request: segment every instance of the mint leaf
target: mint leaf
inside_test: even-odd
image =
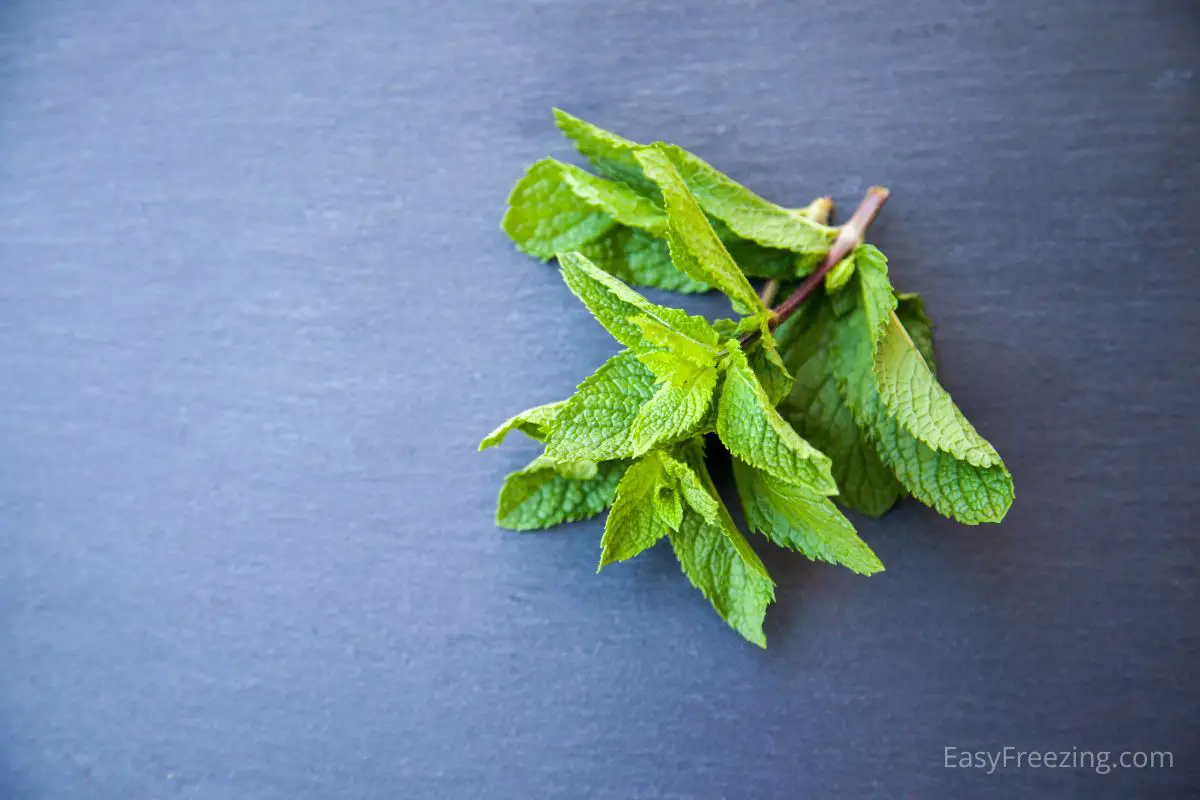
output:
[[[710,218],[713,227],[729,254],[744,274],[751,277],[787,281],[806,274],[815,267],[814,261],[808,257],[787,251],[767,248],[753,242],[739,238],[717,220]]]
[[[725,519],[718,526],[707,522],[698,514],[688,508],[684,513],[680,531],[667,533],[683,571],[690,581],[710,602],[719,615],[735,630],[750,642],[765,648],[766,640],[762,627],[767,605],[774,601],[774,584],[742,535]]]
[[[694,371],[690,377],[661,382],[655,393],[639,410],[632,423],[630,435],[635,454],[640,454],[655,446],[681,440],[695,435],[708,415],[718,377],[717,369],[712,366],[704,367],[692,364]]]
[[[676,353],[663,350],[643,350],[637,353],[637,357],[654,375],[657,382],[669,382],[678,386],[684,386],[690,383],[703,367],[688,359],[682,357]]]
[[[638,319],[646,318],[654,321],[666,329],[677,332],[700,343],[715,346],[718,340],[709,323],[701,317],[689,315],[680,310],[654,304],[613,276],[596,266],[581,253],[568,252],[558,255],[564,281],[572,291],[588,308],[600,323],[620,342],[628,347],[636,346],[644,339],[644,333]]]
[[[771,248],[824,255],[837,234],[835,230],[812,220],[810,209],[788,209],[769,202],[734,181],[698,157],[674,145],[661,145],[706,213],[720,221],[739,237]],[[592,125],[559,109],[554,111],[559,129],[575,143],[579,151],[603,174],[621,181],[639,190],[653,195],[659,182],[648,176],[637,155],[642,145]]]
[[[665,235],[667,218],[661,203],[622,183],[599,178],[577,167],[559,162],[562,178],[571,189],[575,196],[591,207],[604,212],[622,225],[638,229],[659,237]]]
[[[507,477],[499,495],[496,522],[501,527],[518,531],[528,531],[550,527],[561,523],[580,520],[600,513],[612,503],[618,482],[629,463],[622,461],[613,461],[592,465],[592,477],[585,479],[573,479],[560,473],[553,460],[540,455],[531,464]]]
[[[910,493],[937,511],[966,524],[1000,521],[1013,501],[1013,481],[995,451],[971,428],[943,391],[930,388],[934,381],[881,295],[876,274],[861,259],[851,284],[832,298],[840,313],[833,344],[838,357],[830,362],[841,392],[859,425],[875,445],[881,459]],[[924,395],[920,411],[900,408],[898,414],[884,399],[885,384],[893,406],[904,392]],[[909,388],[900,385],[907,379]]]
[[[855,250],[856,269],[846,288],[832,295],[831,300],[837,322],[827,346],[838,356],[831,364],[833,374],[860,426],[869,434],[871,425],[865,420],[872,415],[867,412],[879,398],[873,367],[875,353],[884,334],[884,323],[890,320],[897,305],[888,276],[886,258],[873,247],[863,246]]]
[[[600,235],[606,227],[618,224],[639,229],[658,237],[664,236],[667,220],[661,203],[621,183],[597,177],[579,167],[546,157],[532,165],[511,192],[503,226],[522,250],[546,259],[565,249],[571,249]],[[590,225],[580,227],[575,217],[600,213],[609,221],[608,226]]]
[[[710,602],[719,615],[743,637],[761,647],[767,646],[762,624],[768,606],[774,599],[774,584],[761,561],[734,524],[727,511],[719,500],[703,462],[702,448],[693,446],[686,449],[686,462],[695,471],[706,490],[718,505],[717,522],[710,522],[690,507],[684,509],[682,523],[678,531],[668,533],[683,572]]]
[[[602,543],[601,568],[611,563],[629,559],[653,545],[670,531],[680,527],[683,512],[680,498],[658,452],[650,452],[633,463],[626,472],[617,487],[615,500],[606,522]]]
[[[563,134],[573,141],[581,154],[586,157],[601,174],[613,178],[652,196],[657,195],[657,186],[645,176],[635,156],[641,145],[590,124],[556,107],[553,111],[556,123]]]
[[[867,545],[858,536],[853,526],[837,509],[829,499],[801,485],[792,484],[734,459],[734,476],[748,526],[783,547],[801,552],[810,558],[844,566],[859,574],[870,575],[882,570],[883,565]]]
[[[883,336],[883,326],[897,306],[888,274],[887,259],[878,249],[871,245],[860,245],[852,254],[855,266],[854,280],[845,291],[839,291],[834,296],[834,307],[841,315],[857,310],[862,314],[861,326],[868,332],[872,354]]]
[[[711,523],[720,524],[720,506],[692,468],[663,451],[655,450],[638,459],[626,472],[617,488],[616,497],[605,527],[600,568],[614,562],[627,560],[652,546],[663,536],[680,529],[685,511]]]
[[[696,470],[691,464],[696,463],[703,469],[703,439],[686,442],[677,449],[686,459],[689,452],[694,456],[688,461],[681,461],[664,453],[660,454],[665,471],[675,480],[681,496],[691,510],[697,513],[707,522],[714,524],[720,524],[721,504],[710,484]]]
[[[636,357],[663,383],[640,409],[632,423],[632,455],[638,455],[656,444],[692,435],[696,424],[705,416],[716,382],[717,334],[705,318],[689,315],[682,311],[653,304],[612,276],[599,269],[579,253],[564,253],[559,255],[563,276],[568,285],[619,342],[638,349]]]
[[[895,315],[891,315],[885,325],[885,331],[876,353],[874,368],[881,398],[889,414],[914,436],[930,448],[946,452],[958,459],[981,468],[1000,464],[1000,457],[989,443],[981,437],[953,402],[949,394],[936,380],[905,330]]]
[[[671,162],[660,149],[644,148],[635,154],[644,171],[659,187],[667,210],[668,222],[666,236],[673,263],[682,271],[694,279],[708,283],[727,295],[738,312],[749,315],[763,313],[766,309],[742,272],[727,251]]]
[[[546,261],[560,251],[579,250],[602,269],[631,284],[690,293],[708,290],[708,284],[684,275],[671,262],[666,242],[662,238],[665,213],[659,188],[646,178],[632,153],[640,146],[557,111],[559,123],[603,173],[616,180],[606,180],[549,157],[533,165],[513,189],[502,226],[521,250]],[[768,278],[786,279],[808,272],[815,264],[809,256],[766,247],[741,238],[717,220],[718,233],[745,274]],[[788,212],[808,218],[822,210],[818,201],[806,208]]]
[[[611,228],[600,236],[577,248],[602,269],[629,284],[652,287],[684,293],[695,293],[707,291],[710,287],[705,283],[693,279],[682,272],[672,264],[666,241],[643,231],[618,225]]]
[[[629,284],[685,293],[707,292],[710,286],[683,273],[672,264],[667,241],[643,230],[616,224],[592,240],[580,245],[578,249],[598,266]],[[713,226],[741,270],[748,276],[786,280],[810,272],[814,265],[811,260],[786,251],[768,249],[754,243],[738,239],[729,230]]]
[[[747,362],[765,391],[771,404],[776,405],[789,394],[794,382],[794,378],[773,344],[760,337],[753,342],[746,352]]]
[[[897,304],[895,314],[908,333],[916,348],[923,358],[931,373],[936,376],[937,370],[932,338],[932,322],[926,313],[923,301],[918,293],[896,293]]]
[[[549,434],[549,428],[566,401],[559,401],[528,409],[508,419],[485,437],[479,447],[479,451],[501,444],[512,430],[519,430],[537,441],[544,442]]]
[[[702,366],[715,365],[717,358],[717,346],[719,339],[714,329],[703,318],[697,317],[659,315],[658,319],[647,316],[630,317],[629,322],[637,328],[642,337],[642,341],[647,345],[669,351],[694,364]]]
[[[641,408],[655,393],[655,376],[638,358],[633,351],[625,350],[611,358],[580,384],[575,394],[567,400],[556,418],[547,443],[547,454],[557,462],[601,461],[635,456],[631,432],[633,422]]]
[[[548,157],[533,164],[513,188],[509,198],[509,206],[502,222],[503,228],[523,252],[546,261],[560,251],[576,250],[606,233],[616,224],[612,217],[579,198],[562,176],[565,165]]]
[[[853,252],[837,263],[827,274],[825,278],[825,285],[826,291],[831,293],[839,290],[844,287],[854,273],[855,267],[855,256]]]
[[[948,453],[931,449],[915,438],[894,419],[881,415],[874,420],[872,435],[881,457],[908,491],[917,499],[944,515],[965,524],[976,524],[1002,521],[1014,498],[1014,489],[1011,477],[1002,463],[981,467],[958,460]]]
[[[801,438],[778,413],[747,363],[745,355],[731,342],[729,354],[723,362],[726,375],[718,409],[717,432],[723,444],[737,457],[786,481],[807,485],[819,494],[830,495],[838,493],[832,476],[830,459]]]
[[[632,283],[685,292],[705,291],[708,287],[684,275],[671,263],[667,247],[662,238],[667,218],[660,204],[623,184],[598,178],[576,167],[548,157],[532,165],[512,190],[502,226],[522,252],[547,260],[562,252],[579,250],[606,270]]]
[[[764,199],[715,169],[698,157],[674,145],[660,145],[704,210],[727,225],[738,236],[765,246],[804,253],[826,254],[836,236],[836,229],[812,221],[804,210],[786,209]]]
[[[578,248],[599,266],[627,283],[689,293],[704,291],[710,288],[707,284],[688,277],[672,264],[667,243],[660,234],[620,224],[616,225]],[[710,220],[717,234],[741,270],[748,276],[785,280],[810,272],[820,260],[782,250],[772,249],[739,238],[716,220]]]
[[[796,377],[789,396],[781,402],[778,410],[799,435],[831,459],[833,477],[839,489],[838,502],[848,508],[877,518],[891,508],[904,492],[891,470],[881,460],[874,445],[860,428],[835,379],[839,352],[834,345],[834,325],[836,321],[828,299],[816,295],[778,331],[786,353],[785,361]]]

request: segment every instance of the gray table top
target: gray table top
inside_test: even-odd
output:
[[[406,798],[1181,797],[1200,790],[1196,726],[1198,461],[1200,6],[1186,0],[727,2],[449,2],[233,3],[62,0],[0,8],[0,671],[0,796],[16,798]],[[564,395],[614,348],[550,270],[518,255],[497,227],[508,189],[531,160],[570,153],[548,118],[553,104],[638,139],[665,138],[687,146],[770,198],[792,205],[831,191],[844,208],[876,181],[894,190],[873,237],[890,255],[897,286],[926,294],[946,385],[1016,474],[1018,502],[1000,527],[961,528],[910,502],[859,528],[889,568],[872,580],[760,546],[781,590],[768,618],[769,651],[748,646],[721,623],[663,548],[595,576],[600,521],[527,537],[496,530],[491,519],[500,478],[535,452],[528,442],[477,455],[478,437],[510,412]],[[946,769],[944,749],[995,750],[1173,751],[1175,769]],[[688,307],[716,314],[718,297],[698,297]]]

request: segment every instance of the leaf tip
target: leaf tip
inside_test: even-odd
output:
[[[886,571],[884,564],[873,551],[868,550],[870,557],[866,559],[863,564],[853,570],[864,576],[869,577],[880,573]]]
[[[600,574],[605,567],[622,560],[614,555],[610,542],[608,545],[603,545],[600,559],[596,569],[596,574]]]
[[[477,452],[482,452],[487,449],[494,447],[502,443],[506,437],[508,432],[505,424],[489,433],[480,441]]]

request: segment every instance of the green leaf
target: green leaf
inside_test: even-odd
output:
[[[635,153],[647,176],[656,182],[661,190],[668,217],[667,239],[673,263],[682,271],[697,280],[708,283],[727,295],[738,312],[747,315],[758,314],[766,310],[745,276],[720,241],[709,222],[666,155],[660,149],[646,148]]]
[[[731,342],[729,354],[724,361],[726,375],[718,409],[717,432],[722,442],[731,453],[757,468],[763,469],[787,481],[808,486],[815,492],[824,495],[837,494],[837,487],[832,477],[830,459],[799,436],[795,431],[778,413],[747,363],[745,355]]]
[[[740,335],[739,322],[733,320],[728,318],[719,318],[712,321],[712,325],[721,340],[736,338]]]
[[[932,374],[936,377],[937,369],[932,338],[932,322],[926,313],[922,299],[919,294],[913,293],[898,294],[895,295],[897,302],[895,313],[901,323],[908,333]]]
[[[834,294],[834,307],[841,315],[857,310],[863,315],[861,325],[869,334],[872,354],[883,336],[883,326],[896,307],[896,301],[888,275],[887,258],[873,245],[860,245],[852,253],[855,263],[854,280],[847,290]]]
[[[606,524],[602,544],[601,568],[611,563],[631,558],[652,546],[663,536],[680,529],[685,511],[696,514],[706,521],[715,524],[720,523],[720,506],[691,467],[661,450],[654,450],[639,459],[626,471],[616,491],[616,498]]]
[[[513,189],[502,226],[522,252],[547,260],[564,251],[581,251],[607,271],[629,282],[676,291],[693,292],[707,290],[707,286],[684,275],[671,264],[666,242],[659,238],[664,235],[666,216],[659,203],[623,184],[598,178],[576,167],[548,157],[532,165]]]
[[[877,518],[891,508],[904,492],[891,470],[881,460],[874,445],[862,430],[838,388],[835,364],[840,352],[834,347],[835,318],[827,298],[814,296],[777,332],[784,343],[786,364],[796,377],[790,395],[779,404],[779,412],[801,436],[831,459],[833,477],[839,489],[838,502],[848,508]]]
[[[576,393],[566,401],[555,420],[547,444],[547,454],[557,462],[600,461],[632,457],[636,453],[632,439],[632,425],[640,409],[656,393],[655,376],[638,358],[636,353],[626,349],[611,358],[580,384]]]
[[[659,237],[664,237],[667,225],[667,216],[661,204],[623,183],[599,178],[578,167],[560,163],[562,178],[572,190],[575,196],[593,208],[603,211],[621,225],[638,229]]]
[[[657,445],[670,443],[694,436],[707,416],[717,382],[718,372],[714,366],[702,367],[697,365],[692,377],[681,382],[665,381],[660,384],[652,398],[641,407],[633,421],[631,428],[632,444],[635,454],[640,454]]]
[[[724,521],[718,525],[706,522],[700,515],[690,510],[685,510],[679,531],[668,534],[683,572],[710,602],[719,615],[735,630],[750,642],[765,648],[766,640],[762,628],[767,606],[774,601],[774,582],[760,568],[761,563],[741,534]]]
[[[635,155],[641,145],[590,124],[556,107],[554,114],[556,123],[562,133],[574,142],[580,153],[587,158],[600,173],[625,183],[632,187],[652,196],[657,194],[655,183],[646,177]]]
[[[577,197],[572,187],[561,177],[565,164],[549,158],[534,163],[513,188],[509,198],[509,206],[502,222],[503,228],[523,252],[547,260],[560,251],[576,250],[606,233],[616,224],[612,217]]]
[[[556,471],[564,477],[573,480],[583,481],[590,480],[596,476],[599,470],[599,464],[591,461],[582,461],[565,463],[555,462],[547,457],[547,462],[551,463]]]
[[[653,233],[624,225],[616,224],[602,234],[582,245],[579,249],[605,271],[631,284],[687,293],[701,292],[710,289],[709,285],[685,275],[671,261],[667,242]],[[789,280],[796,276],[806,274],[819,262],[802,255],[763,247],[753,242],[740,239],[716,220],[714,229],[741,270],[748,276]]]
[[[682,522],[683,508],[683,501],[674,487],[664,484],[663,489],[654,495],[652,499],[652,506],[654,514],[666,523],[668,530],[678,530]]]
[[[665,235],[667,219],[660,203],[622,183],[599,178],[576,166],[546,157],[530,166],[511,192],[503,226],[521,249],[543,258],[550,258],[557,252],[573,248],[602,234],[607,228],[617,224],[639,229],[658,237]],[[579,220],[599,214],[609,220],[606,226],[597,221],[580,226]]]
[[[883,461],[892,469],[899,480],[914,497],[942,514],[965,524],[976,524],[1002,521],[1013,501],[1014,491],[1012,478],[1002,463],[981,467],[957,459],[947,453],[929,448],[911,435],[893,418],[881,414],[873,422],[873,438]]]
[[[980,468],[1000,464],[1000,458],[994,449],[975,429],[953,402],[949,394],[935,379],[908,334],[894,314],[885,322],[885,331],[876,353],[874,368],[881,398],[889,414],[915,437],[930,448],[948,453],[960,460]]]
[[[659,239],[644,231],[619,225],[611,228],[600,236],[582,245],[579,250],[602,269],[629,284],[654,287],[668,291],[687,293],[696,293],[710,290],[708,284],[693,279],[682,272],[671,262],[668,246],[664,239]]]
[[[813,208],[788,209],[769,202],[734,181],[698,157],[674,145],[662,145],[665,151],[705,212],[720,221],[739,237],[770,248],[823,255],[831,245],[837,230],[814,221]],[[621,181],[651,196],[657,196],[657,180],[651,180],[636,156],[643,146],[593,125],[555,108],[556,121],[561,131],[576,144],[579,151],[603,174]]]
[[[814,222],[803,210],[787,209],[767,201],[717,170],[698,157],[674,145],[660,145],[704,210],[727,225],[738,236],[765,246],[798,252],[826,254],[836,236],[836,229]]]
[[[810,558],[844,566],[859,574],[870,575],[882,570],[883,565],[866,543],[860,539],[851,523],[842,515],[828,498],[815,493],[805,487],[783,481],[772,475],[734,459],[734,474],[746,521],[751,529],[764,535],[779,545],[804,554]]]
[[[638,329],[645,344],[671,352],[697,365],[704,366],[715,365],[717,358],[717,346],[719,339],[715,331],[706,321],[699,317],[683,318],[678,317],[668,321],[665,316],[656,319],[646,316],[630,317],[629,321]]]
[[[788,395],[792,388],[794,379],[787,366],[780,357],[776,347],[760,336],[750,346],[746,354],[747,361],[767,395],[769,402],[773,405],[778,405],[780,401]]]
[[[832,459],[832,475],[839,488],[838,502],[850,509],[874,517],[879,517],[890,509],[904,493],[894,474],[882,461],[875,446],[859,426],[852,412],[839,392],[833,376],[826,373],[820,380],[808,372],[798,379],[796,391],[779,410],[798,432]]]
[[[665,453],[661,453],[664,469],[675,481],[682,497],[690,509],[696,512],[706,521],[713,524],[720,524],[721,504],[702,478],[689,463],[675,459]],[[700,445],[686,443],[679,449],[684,452],[702,446],[702,439]],[[699,455],[702,461],[702,448]]]
[[[690,508],[685,509],[680,530],[668,534],[682,569],[692,583],[711,603],[719,615],[746,639],[762,647],[767,646],[762,626],[767,607],[774,599],[774,584],[758,556],[735,526],[723,504],[719,500],[703,462],[702,451],[697,445],[685,449],[685,461],[695,472],[711,497],[718,503],[718,515],[715,524]]]
[[[499,495],[496,521],[499,526],[515,531],[528,531],[550,527],[561,523],[580,520],[600,513],[611,504],[619,481],[629,463],[622,461],[604,462],[593,466],[593,475],[587,479],[572,479],[561,474],[553,460],[540,455],[531,464],[507,477]]]
[[[694,340],[699,345],[716,346],[718,340],[710,325],[704,318],[687,314],[683,311],[654,304],[613,276],[596,266],[581,253],[568,252],[558,255],[564,281],[572,291],[588,308],[602,325],[620,342],[628,347],[637,346],[644,338],[643,326],[637,320],[643,318],[654,321],[663,328]]]
[[[676,385],[683,386],[689,384],[703,367],[674,353],[663,350],[643,350],[637,354],[637,358],[654,374],[656,382],[670,382]]]
[[[816,266],[805,256],[783,250],[767,248],[753,242],[739,238],[716,220],[711,220],[714,228],[729,254],[744,274],[751,277],[787,281],[810,272]]]
[[[841,260],[828,272],[825,278],[825,285],[826,291],[830,293],[838,291],[846,285],[853,274],[855,269],[855,255],[853,252]]]
[[[601,545],[602,553],[599,567],[631,558],[652,546],[672,529],[679,529],[682,518],[682,505],[672,477],[667,474],[660,452],[654,451],[635,461],[627,471],[617,487],[615,499],[607,520]]]
[[[839,388],[860,427],[871,438],[882,461],[891,469],[901,484],[919,500],[966,525],[1000,521],[1010,507],[1014,495],[1011,477],[997,454],[968,424],[941,387],[931,388],[936,382],[886,304],[879,301],[878,288],[863,287],[862,282],[873,280],[862,260],[849,287],[832,298],[841,316],[837,322],[834,348],[839,357],[831,362]],[[900,396],[917,396],[917,407],[897,408]],[[885,402],[885,390],[892,402]]]
[[[503,226],[521,250],[546,261],[560,251],[579,250],[602,269],[631,284],[687,293],[706,291],[709,286],[680,272],[671,262],[667,243],[662,239],[665,214],[659,189],[645,177],[633,154],[640,146],[558,111],[558,123],[602,173],[616,180],[606,180],[549,157],[533,165],[512,191]],[[741,238],[717,220],[718,232],[740,268],[749,276],[788,279],[811,270],[810,257],[767,247]],[[789,211],[809,218],[823,209],[819,200],[807,208]]]
[[[528,409],[508,419],[485,437],[479,447],[479,451],[501,444],[513,429],[519,430],[537,441],[544,442],[549,434],[549,428],[566,401],[559,401]]]
[[[665,234],[667,219],[661,203],[622,183],[597,177],[579,167],[546,157],[532,165],[510,194],[509,205],[503,225],[520,247],[528,252],[546,258],[563,249],[559,244],[578,245],[604,232],[599,225],[580,228],[575,222],[576,216],[598,212],[609,219],[610,223],[635,228],[660,237]]]

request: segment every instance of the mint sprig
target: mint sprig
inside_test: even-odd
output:
[[[802,208],[785,208],[765,200],[683,149],[662,143],[640,145],[557,110],[557,123],[599,174],[552,159],[539,160],[516,184],[502,225],[521,250],[545,260],[556,257],[567,285],[622,348],[566,398],[520,412],[489,433],[479,449],[498,445],[515,429],[546,445],[528,467],[509,475],[500,494],[497,523],[513,530],[536,530],[610,511],[602,537],[600,567],[629,559],[667,538],[685,574],[729,624],[748,640],[765,647],[762,622],[775,585],[714,488],[705,463],[705,442],[714,438],[732,455],[735,483],[748,529],[783,547],[869,576],[884,566],[837,506],[879,517],[905,493],[967,525],[1000,521],[1013,502],[1013,481],[995,449],[977,432],[938,381],[930,320],[919,296],[894,292],[886,257],[864,239],[889,193],[873,186],[845,225],[829,226],[830,201],[823,197]],[[727,296],[737,318],[710,321],[645,299],[631,284],[689,293],[714,288]],[[781,304],[770,307],[782,286],[796,286]],[[759,293],[749,278],[768,279]]]

